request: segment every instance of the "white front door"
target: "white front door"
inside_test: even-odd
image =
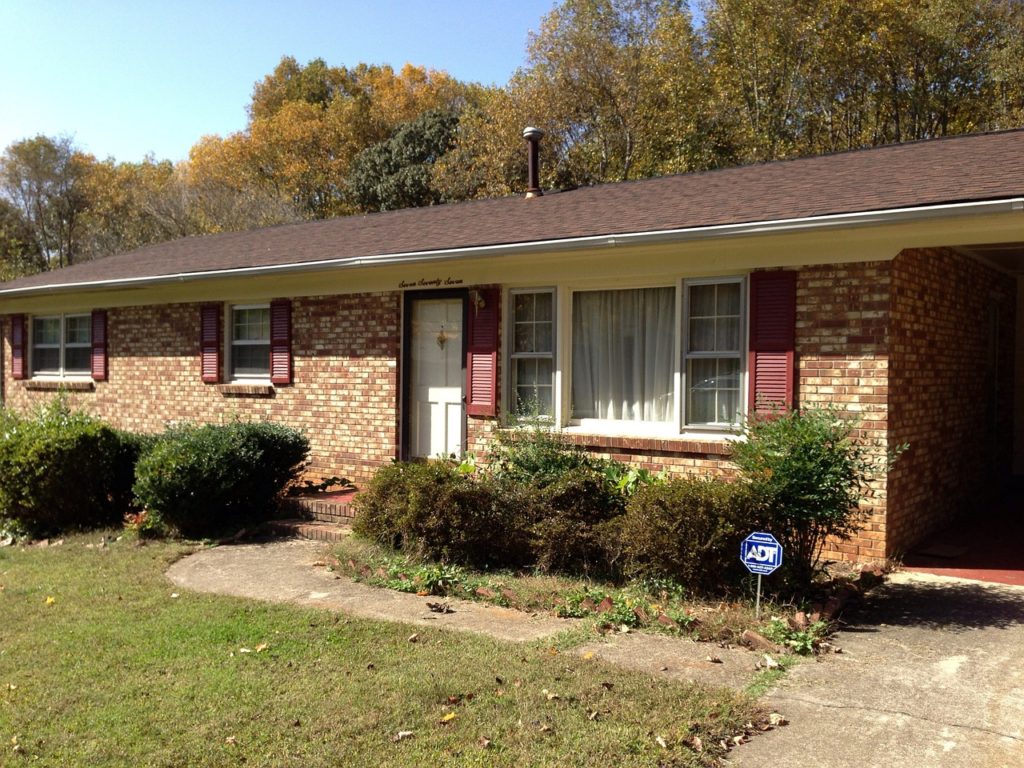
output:
[[[463,301],[460,297],[439,299],[415,299],[411,304],[410,375],[409,454],[413,457],[433,457],[450,454],[461,455],[463,442],[463,406],[464,384],[463,361]]]

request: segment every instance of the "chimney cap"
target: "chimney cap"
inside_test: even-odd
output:
[[[522,133],[523,137],[528,140],[538,140],[544,136],[545,132],[541,129],[531,126],[527,126]]]

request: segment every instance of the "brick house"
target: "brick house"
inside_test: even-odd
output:
[[[394,459],[471,451],[482,457],[504,414],[524,405],[549,417],[589,451],[661,471],[727,474],[730,432],[755,403],[837,404],[858,419],[860,434],[880,451],[905,442],[911,446],[888,476],[877,478],[869,525],[838,554],[863,559],[893,556],[1005,485],[1023,448],[1014,406],[1022,377],[1014,370],[1018,279],[1024,260],[1024,131],[1007,131],[544,194],[408,210],[176,240],[0,285],[4,404],[23,411],[66,389],[75,403],[123,428],[152,432],[184,420],[273,419],[305,430],[312,441],[312,478],[341,474],[364,482],[376,466]]]

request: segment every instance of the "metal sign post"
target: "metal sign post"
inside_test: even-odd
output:
[[[773,535],[763,532],[754,532],[741,542],[741,561],[748,571],[757,575],[756,618],[760,619],[760,605],[762,582],[762,576],[771,574],[781,566],[783,555],[783,548]]]

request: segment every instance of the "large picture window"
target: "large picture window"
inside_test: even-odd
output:
[[[270,378],[270,354],[271,342],[269,305],[232,306],[231,316],[230,377],[235,380]]]
[[[87,314],[82,315],[63,315],[32,317],[32,327],[31,368],[33,376],[67,376],[90,375],[91,339],[91,317]]]
[[[675,287],[623,290],[581,291],[573,294],[572,317],[572,333],[571,416],[572,420],[593,419],[641,422],[671,422],[674,413]]]
[[[741,385],[742,375],[741,354],[743,319],[742,283],[738,280],[725,281],[692,281],[685,284],[686,333],[685,356],[685,387],[686,393],[685,422],[689,425],[729,425],[739,422],[741,411]]]
[[[516,415],[538,416],[549,418],[554,416],[554,374],[555,298],[553,290],[518,290],[511,293],[511,351],[510,355],[511,389],[514,394],[513,411]]]

